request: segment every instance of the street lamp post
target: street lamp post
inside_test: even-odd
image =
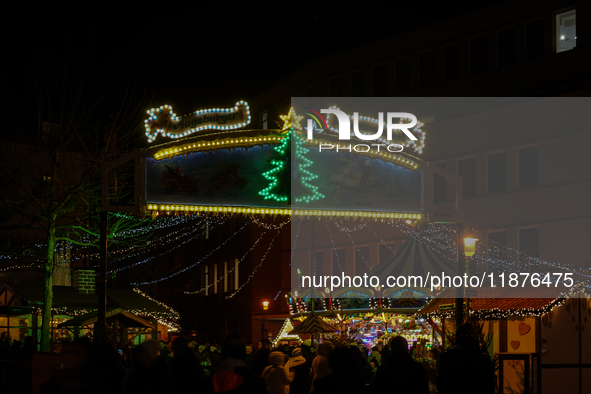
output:
[[[457,234],[457,259],[458,263],[457,270],[457,275],[463,277],[467,272],[466,261],[470,259],[475,253],[475,246],[478,239],[470,237],[464,238],[464,227],[462,223],[458,223]],[[464,286],[456,287],[456,303],[455,307],[456,311],[456,333],[460,326],[464,323]]]
[[[261,329],[261,333],[262,339],[268,338],[267,337],[267,330],[266,326],[267,312],[269,304],[269,302],[268,301],[264,301],[262,302],[263,308],[263,319]]]

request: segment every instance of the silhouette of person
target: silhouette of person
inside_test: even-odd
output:
[[[391,353],[387,361],[377,369],[376,375],[372,383],[372,391],[379,392],[401,393],[428,394],[429,390],[428,378],[425,370],[422,364],[413,360],[408,351],[408,344],[405,338],[401,336],[393,337],[390,343]]]
[[[442,354],[439,362],[438,381],[438,389],[440,394],[445,394],[452,393],[457,394],[472,393],[493,394],[494,390],[494,369],[491,360],[480,351],[479,343],[475,336],[473,327],[470,323],[466,323],[459,327],[457,333],[457,343],[455,347]]]

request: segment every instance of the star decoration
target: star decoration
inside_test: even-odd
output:
[[[302,127],[299,123],[303,118],[303,116],[300,116],[296,114],[293,108],[294,107],[291,107],[289,113],[286,115],[280,115],[280,117],[284,122],[284,124],[282,130],[287,130],[291,128],[292,127],[296,130],[302,131]]]

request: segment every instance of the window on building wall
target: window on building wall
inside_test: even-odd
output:
[[[345,272],[345,264],[346,260],[345,259],[346,255],[345,253],[345,249],[338,249],[334,250],[333,248],[332,259],[332,275],[340,275]]]
[[[539,20],[526,24],[526,60],[532,60],[537,59],[543,57],[544,53],[544,20]]]
[[[516,60],[516,33],[515,28],[508,29],[502,30],[497,33],[497,57],[498,67],[504,67],[509,66],[515,64]]]
[[[520,189],[529,188],[538,186],[538,151],[537,147],[528,147],[530,148],[519,149],[518,154],[518,180]]]
[[[470,158],[466,159],[458,160],[458,177],[461,177],[463,180],[463,197],[472,197],[476,195],[476,162],[475,158]]]
[[[445,80],[452,80],[460,77],[462,73],[461,54],[462,54],[461,49],[460,43],[456,43],[445,47],[444,50],[444,76]]]
[[[365,273],[369,271],[370,262],[369,257],[369,247],[359,247],[355,248],[355,275],[361,276]]]
[[[205,295],[208,296],[209,294],[209,283],[210,285],[209,278],[209,267],[207,264],[204,268],[204,281]]]
[[[447,202],[447,182],[445,178],[435,172],[434,177],[434,203]],[[447,169],[446,163],[439,163],[438,166],[443,169]]]
[[[420,86],[425,86],[433,84],[436,80],[435,75],[435,51],[430,51],[419,54],[419,74]]]
[[[576,47],[576,13],[575,9],[570,11],[556,15],[556,25],[555,29],[556,33],[556,52],[561,52],[570,50]]]
[[[263,129],[267,129],[268,127],[268,114],[267,112],[263,112],[261,115],[261,128]]]
[[[224,262],[224,281],[223,279],[224,292],[228,292],[228,261]]]
[[[530,268],[532,263],[531,260],[539,258],[539,228],[528,228],[524,229],[520,229],[519,234],[519,238],[520,262],[521,269],[526,270]]]
[[[396,91],[399,92],[410,90],[411,86],[411,77],[410,58],[404,58],[396,61],[396,74],[395,72],[396,78]]]
[[[506,152],[491,154],[487,156],[487,193],[498,193],[506,191]]]
[[[212,280],[213,284],[213,293],[216,294],[218,293],[218,264],[214,264],[213,269],[213,276]]]
[[[323,251],[319,251],[314,253],[314,259],[312,262],[312,272],[313,272],[315,276],[322,276],[324,275],[323,262]]]
[[[486,70],[487,66],[487,53],[488,49],[487,44],[487,39],[484,35],[480,37],[477,37],[470,40],[470,73],[476,73],[481,72]]]
[[[387,71],[386,64],[376,65],[378,66],[373,67],[372,71],[373,97],[387,97]]]
[[[351,74],[351,97],[366,97],[365,88],[365,74],[364,70],[360,70]]]
[[[234,263],[234,289],[235,291],[238,290],[239,286],[239,261],[237,258]]]
[[[332,78],[330,81],[330,97],[342,97],[343,95],[343,78],[341,77],[335,77],[337,78]]]

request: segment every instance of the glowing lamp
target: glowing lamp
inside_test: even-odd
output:
[[[464,253],[466,257],[471,257],[475,254],[476,244],[477,238],[465,238],[464,241],[465,248]]]
[[[263,310],[266,310],[264,311],[268,310],[269,303],[268,301],[264,301],[263,303],[262,301],[263,306]]]

